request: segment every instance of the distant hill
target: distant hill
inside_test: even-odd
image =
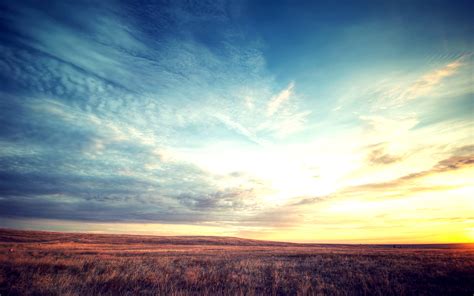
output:
[[[235,237],[217,236],[166,236],[144,235],[118,234],[77,233],[69,232],[60,232],[38,231],[7,229],[0,228],[0,242],[11,243],[48,243],[69,242],[93,244],[137,244],[160,245],[205,245],[228,246],[257,246],[280,247],[348,247],[352,248],[356,247],[371,248],[433,248],[437,249],[458,248],[474,248],[474,244],[374,244],[339,244],[317,243],[295,243],[247,239]]]
[[[34,231],[5,229],[0,229],[0,242],[19,243],[50,243],[70,241],[80,243],[95,243],[99,244],[106,243],[128,244],[132,243],[149,244],[189,245],[224,245],[247,246],[307,246],[307,244],[302,244],[246,239],[234,237],[206,236],[164,236],[142,235],[116,234],[75,233],[61,232]]]

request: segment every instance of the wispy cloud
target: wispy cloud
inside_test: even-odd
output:
[[[267,106],[267,115],[270,116],[277,112],[278,110],[281,106],[283,104],[290,99],[293,94],[294,86],[294,82],[291,82],[287,87],[279,93],[273,97],[272,97]]]
[[[431,188],[422,185],[418,187],[419,185],[412,183],[422,178],[442,173],[453,171],[460,169],[472,167],[474,164],[474,155],[469,155],[467,156],[454,156],[447,159],[441,161],[436,165],[429,170],[414,173],[403,176],[395,180],[387,182],[370,184],[361,185],[350,189],[349,191],[353,192],[357,190],[372,190],[370,189],[379,190],[394,190],[398,187],[411,183],[410,187],[408,192],[412,192],[416,190],[432,190],[434,191],[439,190],[439,186],[435,185]],[[453,188],[452,186],[447,188]]]
[[[431,95],[431,96],[435,95],[436,88],[440,86],[443,81],[447,78],[457,74],[464,64],[463,60],[467,57],[463,56],[443,66],[428,72],[413,80],[403,80],[397,84],[385,84],[388,86],[377,93],[379,97],[375,107],[382,109],[393,108],[402,106],[418,98]]]
[[[234,121],[227,116],[223,114],[215,114],[215,117],[227,127],[241,135],[245,136],[246,138],[255,143],[261,145],[265,144],[265,141],[257,137],[255,133],[246,128],[239,123],[235,121]]]
[[[51,14],[38,4],[11,5],[11,13],[2,18],[10,29],[6,37],[9,41],[1,46],[1,75],[7,79],[10,88],[2,90],[4,96],[11,98],[3,101],[1,114],[5,124],[2,134],[3,147],[32,146],[41,147],[34,154],[18,149],[0,151],[2,181],[0,185],[4,215],[85,220],[147,220],[196,222],[207,218],[200,214],[204,207],[215,213],[208,219],[219,220],[231,211],[242,211],[244,203],[237,201],[252,190],[217,184],[220,177],[180,158],[173,147],[205,143],[215,133],[221,132],[215,119],[233,132],[259,143],[260,139],[240,121],[249,122],[242,115],[238,121],[232,111],[233,94],[237,88],[232,82],[234,78],[242,82],[269,85],[269,80],[260,73],[262,63],[258,49],[245,45],[235,45],[230,39],[239,37],[234,33],[239,30],[229,22],[226,10],[219,4],[170,5],[166,11],[156,10],[142,14],[139,7],[130,7],[127,11],[116,5],[100,5],[79,9],[74,3],[52,2]],[[229,42],[218,55],[210,51],[195,32],[194,22],[217,22],[223,27],[218,33]],[[172,22],[178,22],[185,34],[173,37],[163,36]],[[136,25],[147,16],[154,19],[154,26],[144,30]],[[69,22],[61,18],[65,11],[76,11],[78,15]],[[210,126],[213,130],[208,134],[201,132]],[[218,80],[218,88],[208,88]],[[161,34],[160,43],[153,39]],[[214,99],[224,95],[224,100]]]
[[[378,116],[384,113],[398,114],[396,112],[405,112],[415,106],[426,105],[437,106],[445,99],[459,98],[472,92],[469,70],[472,66],[472,54],[445,55],[428,61],[419,61],[409,69],[402,67],[392,66],[390,71],[380,73],[375,76],[354,75],[348,85],[341,85],[337,98],[332,106],[331,112],[336,116],[348,118],[357,114],[364,114],[371,113]],[[417,113],[434,112],[430,109],[424,110],[417,107]]]
[[[459,188],[459,185],[439,184],[426,184],[422,182],[425,177],[436,176],[440,174],[454,172],[463,169],[470,169],[474,168],[474,155],[454,155],[446,159],[440,161],[430,169],[413,173],[402,176],[396,179],[385,182],[372,183],[349,187],[344,188],[327,197],[304,198],[294,205],[303,205],[312,202],[316,202],[334,197],[340,198],[345,197],[352,197],[356,196],[377,198],[390,197],[397,197],[401,198],[409,196],[417,192],[433,192]]]
[[[435,70],[431,72],[424,75],[405,90],[398,92],[395,90],[390,91],[389,94],[391,93],[394,94],[392,104],[396,105],[400,105],[417,98],[426,95],[437,85],[441,83],[443,79],[448,77],[454,75],[462,65],[461,58],[455,61],[448,64],[441,68]]]

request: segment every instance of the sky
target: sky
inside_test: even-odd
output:
[[[213,235],[300,242],[365,243],[425,243],[474,242],[474,133],[473,66],[474,40],[473,1],[79,1],[16,1],[1,1],[0,12],[0,227],[44,230],[167,235]]]

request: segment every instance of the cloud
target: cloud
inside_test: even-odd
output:
[[[322,229],[354,226],[364,223],[363,229],[381,226],[373,226],[373,220],[364,219],[338,216],[332,211],[348,211],[355,216],[364,214],[369,215],[377,213],[378,208],[371,208],[377,202],[382,203],[388,207],[399,200],[404,207],[408,206],[403,200],[417,194],[427,193],[444,192],[461,188],[459,184],[441,183],[432,184],[423,182],[425,178],[455,171],[465,168],[474,168],[474,155],[454,155],[436,163],[431,169],[409,174],[387,182],[371,183],[355,186],[345,187],[328,195],[320,196],[306,196],[294,197],[282,206],[269,207],[264,211],[248,216],[242,224],[257,227],[266,227],[282,229],[289,231],[302,228],[307,229],[308,224],[323,227]],[[358,209],[367,211],[358,214]],[[393,215],[390,210],[387,214]],[[392,222],[391,227],[395,227]],[[342,206],[348,208],[340,208]]]
[[[474,145],[467,145],[457,148],[455,148],[453,152],[454,155],[465,156],[465,155],[474,154]]]
[[[281,105],[288,101],[291,96],[293,95],[294,83],[295,82],[291,82],[287,87],[287,88],[283,90],[279,93],[276,96],[272,97],[267,106],[267,116],[270,116],[277,112]]]
[[[255,133],[251,131],[237,122],[232,120],[232,119],[227,116],[219,113],[214,115],[218,120],[231,130],[236,132],[241,135],[245,137],[252,142],[253,142],[260,145],[264,145],[266,142],[258,137]]]
[[[431,91],[433,87],[439,84],[443,79],[448,77],[454,75],[462,65],[461,59],[459,59],[444,66],[444,67],[437,69],[432,72],[428,73],[423,76],[418,80],[411,85],[408,89],[400,94],[398,98],[395,99],[397,103],[401,104],[408,101],[427,94]]]
[[[52,1],[47,7],[39,3],[8,3],[8,14],[2,12],[0,20],[7,29],[0,50],[0,77],[6,81],[1,87],[0,118],[3,127],[0,133],[0,197],[1,215],[66,219],[115,221],[142,220],[170,222],[183,221],[190,223],[206,220],[218,221],[233,213],[239,213],[252,205],[252,187],[224,186],[218,182],[220,177],[194,164],[181,159],[176,147],[198,147],[221,136],[223,123],[226,137],[235,138],[236,133],[255,143],[264,143],[255,133],[256,122],[242,110],[235,112],[238,90],[243,87],[255,96],[266,97],[266,90],[274,87],[272,80],[266,77],[262,70],[263,61],[258,46],[239,37],[239,25],[230,21],[224,3],[175,3],[150,9],[128,4],[104,3],[92,5]],[[203,37],[218,35],[223,44],[210,44]],[[69,19],[63,16],[71,11],[76,11]],[[205,27],[215,32],[199,32]],[[147,17],[150,22],[141,24]],[[204,26],[199,23],[214,24]]]
[[[413,111],[420,115],[433,116],[433,108],[447,103],[443,100],[459,99],[472,93],[469,70],[471,67],[470,54],[449,54],[433,57],[428,63],[422,58],[410,67],[415,69],[409,70],[402,66],[396,65],[392,66],[390,71],[384,71],[373,75],[354,75],[345,85],[343,81],[336,91],[337,99],[330,109],[333,115],[346,120],[351,117],[369,113],[378,116],[386,114],[397,115],[408,112]],[[418,100],[423,97],[426,100]]]
[[[367,159],[368,160],[370,164],[381,165],[385,165],[395,163],[400,161],[404,158],[402,156],[398,156],[392,155],[386,152],[386,148],[384,143],[380,144],[372,145],[373,149],[369,152]]]
[[[456,75],[464,65],[463,61],[467,56],[461,56],[461,57],[427,73],[413,79],[407,78],[400,78],[393,80],[396,82],[389,82],[385,81],[373,91],[378,98],[373,106],[373,109],[387,109],[400,107],[405,105],[409,102],[421,97],[430,95],[432,96],[437,94],[434,92],[446,78]]]
[[[207,222],[248,226],[291,226],[306,218],[300,209],[324,201],[327,197],[299,196],[308,192],[332,192],[344,184],[342,179],[360,164],[370,163],[374,170],[403,166],[405,154],[400,154],[395,142],[409,143],[408,152],[417,142],[418,128],[427,123],[420,109],[390,114],[380,112],[364,115],[377,98],[406,101],[425,95],[464,69],[464,60],[453,61],[435,71],[415,75],[370,86],[373,79],[348,94],[357,106],[338,105],[337,119],[329,118],[323,107],[333,98],[325,87],[313,101],[297,95],[295,85],[302,83],[301,89],[312,89],[289,70],[286,78],[277,80],[266,57],[267,44],[248,25],[225,1],[182,1],[144,5],[125,2],[105,1],[98,3],[51,1],[46,4],[29,0],[5,3],[7,9],[0,11],[0,25],[3,29],[0,52],[0,127],[0,216],[101,221],[136,221],[196,224]],[[426,167],[417,166],[421,170],[408,181],[382,185],[368,179],[366,192],[381,187],[377,194],[398,185],[426,190],[434,188],[425,184],[415,185]],[[466,125],[450,124],[439,133],[450,134],[449,142],[465,143]],[[438,163],[437,172],[471,165],[470,159],[458,158]],[[437,138],[429,153],[439,153],[422,164],[437,160],[445,137]],[[378,180],[389,180],[407,173],[394,169],[394,177],[384,175]],[[336,194],[356,194],[365,187],[356,187]],[[387,143],[361,152],[359,147],[381,142]],[[467,146],[454,155],[466,157],[472,154]],[[275,199],[288,200],[288,207],[277,208]],[[318,180],[308,166],[318,167]],[[237,2],[237,11],[245,11]],[[430,138],[428,132],[419,138]],[[282,79],[294,82],[281,84]]]
[[[431,184],[423,184],[421,179],[431,176],[436,176],[439,174],[451,172],[466,168],[474,168],[474,154],[469,155],[454,155],[440,161],[430,169],[414,173],[407,174],[396,179],[385,182],[370,183],[354,186],[345,187],[331,194],[323,196],[310,196],[296,197],[290,200],[290,202],[282,207],[287,207],[291,208],[298,207],[304,207],[321,202],[328,201],[335,198],[350,198],[355,196],[380,198],[392,196],[405,196],[408,194],[418,192],[429,192],[456,189],[459,185]]]
[[[222,191],[217,191],[212,193],[198,194],[188,194],[186,193],[179,196],[178,200],[184,205],[198,211],[207,211],[211,210],[214,212],[218,212],[223,210],[229,210],[234,211],[245,210],[255,199],[254,188],[228,188]],[[227,211],[224,213],[229,214]]]
[[[443,172],[447,171],[460,169],[474,165],[474,154],[470,154],[472,155],[455,155],[447,159],[441,161],[436,165],[432,171],[433,173],[436,172]]]
[[[308,116],[311,114],[311,111],[290,111],[277,115],[279,116],[274,116],[269,120],[263,122],[256,128],[257,132],[265,133],[269,133],[279,138],[283,138],[287,136],[305,129]]]
[[[324,200],[328,197],[323,196],[321,197],[303,197],[298,199],[290,204],[290,206],[301,206],[310,205]]]
[[[69,175],[65,172],[53,169],[61,166],[56,162],[51,163],[52,168],[39,168],[40,162],[33,163],[32,159],[23,161],[41,171],[29,171],[16,159],[1,158],[0,161],[5,165],[0,172],[0,207],[0,215],[12,217],[49,218],[75,220],[106,221],[158,221],[170,223],[184,222],[189,223],[208,221],[228,220],[231,214],[236,214],[254,207],[255,201],[253,188],[228,187],[220,190],[212,185],[212,177],[194,167],[181,164],[162,164],[163,169],[159,173],[148,176],[137,173],[136,169],[130,168],[131,174],[123,174],[119,169],[106,175],[81,175],[77,174]],[[97,171],[99,164],[91,161],[91,171]],[[46,174],[41,170],[50,171]],[[108,164],[105,169],[111,169]]]
[[[434,166],[431,169],[409,174],[390,181],[378,183],[365,184],[347,188],[343,190],[340,194],[365,194],[369,191],[377,192],[381,190],[390,193],[390,191],[397,192],[402,189],[405,193],[405,194],[420,191],[435,191],[439,190],[452,189],[458,187],[450,185],[446,186],[441,184],[437,185],[424,185],[420,182],[418,185],[417,181],[421,181],[423,178],[457,170],[474,166],[474,155],[465,155],[461,156],[455,155],[440,161]]]
[[[382,135],[389,136],[396,136],[405,133],[414,127],[419,123],[419,119],[414,115],[410,115],[398,116],[394,118],[389,117],[385,116],[375,115],[370,115],[368,116],[360,116],[360,119],[369,126],[369,131]]]

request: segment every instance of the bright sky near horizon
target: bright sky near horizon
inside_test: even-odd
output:
[[[474,40],[473,1],[47,1],[21,1],[4,1],[0,6],[0,227],[52,230],[173,235],[222,235],[286,241],[372,243],[432,243],[474,242],[474,131],[473,66]]]

